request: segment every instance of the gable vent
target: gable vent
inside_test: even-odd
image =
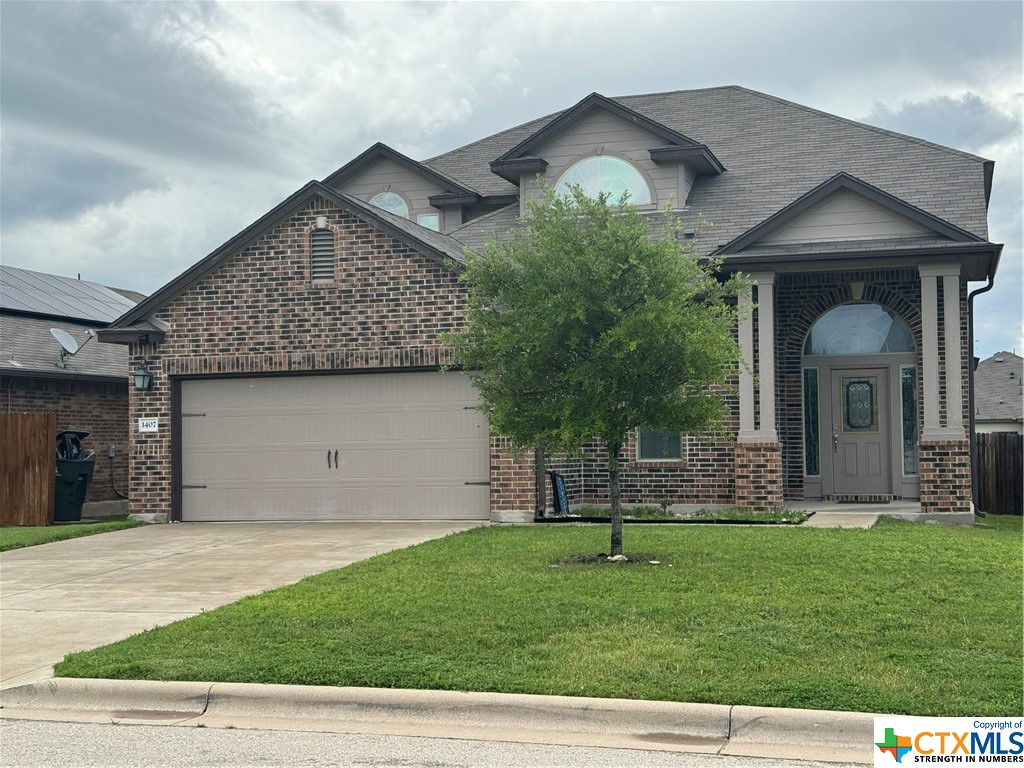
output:
[[[330,282],[334,280],[334,232],[329,229],[315,229],[311,234],[310,248],[311,279],[315,282]]]

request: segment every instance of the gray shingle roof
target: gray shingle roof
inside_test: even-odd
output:
[[[337,193],[338,197],[342,198],[354,208],[387,222],[394,227],[428,245],[457,262],[464,262],[463,248],[460,243],[449,236],[421,226],[411,220],[365,202],[349,195]]]
[[[702,243],[702,253],[711,252],[719,241],[727,243],[842,170],[983,239],[988,239],[984,160],[973,155],[828,114],[740,87],[728,87],[617,97],[618,102],[709,147],[728,170],[719,176],[700,176],[694,185],[683,218],[684,226],[694,225],[701,214],[715,225],[714,240]],[[424,163],[488,194],[516,194],[516,187],[490,172],[488,164],[560,115],[556,112],[431,159]]]
[[[45,318],[9,315],[0,315],[0,372],[6,375],[72,378],[102,378],[127,382],[129,363],[126,347],[101,343],[95,338],[85,343],[89,326]],[[79,342],[80,348],[76,355],[68,358],[66,368],[62,369],[56,365],[60,358],[61,346],[50,333],[50,328],[59,328],[69,333]],[[103,328],[105,322],[91,326],[95,329]]]
[[[516,226],[519,216],[519,203],[513,203],[469,222],[447,233],[465,246],[477,250],[481,249],[496,235],[500,237]]]
[[[1024,415],[1024,395],[1022,395],[1022,377],[1024,377],[1024,358],[1009,352],[1001,352],[980,362],[974,374],[975,394],[975,421],[1014,421],[1021,422]]]
[[[0,266],[0,309],[30,314],[69,318],[104,324],[108,324],[138,303],[115,291],[96,283],[6,266]]]

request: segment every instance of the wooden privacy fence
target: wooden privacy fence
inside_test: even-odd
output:
[[[46,525],[53,524],[56,462],[55,444],[56,436],[56,413],[0,413],[0,525]]]
[[[985,513],[1019,515],[1024,513],[1024,436],[1013,433],[982,433],[976,435],[979,472],[979,508]]]

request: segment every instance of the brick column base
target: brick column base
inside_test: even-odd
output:
[[[972,480],[969,441],[965,440],[923,441],[919,442],[919,471],[921,510],[922,514],[970,514],[972,510]]]
[[[734,459],[735,501],[736,506],[753,509],[778,509],[782,507],[783,498],[782,487],[782,469],[781,448],[779,442],[753,443],[739,443],[735,445]]]
[[[522,457],[514,457],[510,451],[508,438],[490,436],[490,515],[492,520],[503,520],[503,514],[512,513],[528,513],[532,517],[536,504],[536,495],[534,450],[527,451]]]

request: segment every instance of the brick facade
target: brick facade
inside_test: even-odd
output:
[[[492,435],[490,439],[490,500],[492,515],[497,515],[503,512],[534,512],[536,507],[536,492],[535,455],[534,451],[528,451],[521,456],[513,455],[507,438]]]
[[[460,328],[465,293],[454,270],[426,257],[319,196],[168,303],[157,315],[171,327],[161,344],[130,345],[131,367],[146,359],[155,378],[152,392],[131,392],[132,418],[159,417],[160,432],[134,435],[131,466],[131,512],[166,515],[171,508],[171,382],[175,377],[327,372],[359,369],[369,371],[436,368],[451,361],[449,351],[439,343],[439,334]],[[335,234],[336,265],[334,281],[312,283],[309,273],[309,235],[322,215]]]
[[[636,442],[633,438],[620,450],[620,489],[624,504],[659,504],[666,500],[671,504],[732,504],[734,495],[733,456],[735,443],[729,439],[684,437],[682,460],[653,461],[637,459]],[[555,457],[548,461],[548,469],[559,472],[566,478],[570,504],[609,504],[609,474],[607,468],[607,451],[596,441],[585,446],[580,457]]]
[[[91,432],[83,441],[84,448],[95,452],[94,477],[88,488],[86,502],[119,500],[118,492],[128,494],[129,421],[128,384],[127,373],[123,384],[55,379],[0,377],[0,407],[9,412],[55,412],[57,416],[57,431],[74,430]],[[115,458],[108,458],[108,448],[115,445]]]
[[[965,514],[972,510],[970,445],[967,440],[922,441],[920,445],[921,508],[922,514]]]
[[[434,369],[450,362],[449,351],[440,342],[440,334],[460,328],[466,295],[455,270],[422,254],[329,201],[316,197],[165,305],[156,316],[171,327],[161,344],[130,345],[131,367],[147,360],[155,378],[152,392],[131,392],[131,417],[160,418],[159,432],[133,435],[130,478],[131,512],[166,515],[172,507],[171,413],[175,383],[186,377]],[[638,461],[632,443],[623,449],[621,469],[622,498],[626,503],[731,504],[773,509],[804,495],[801,358],[804,339],[813,322],[832,307],[853,300],[850,284],[863,283],[862,299],[888,307],[905,319],[921,349],[920,278],[914,268],[777,275],[775,296],[777,420],[780,442],[740,444],[728,438],[687,438],[682,461]],[[533,511],[537,502],[533,454],[513,458],[504,439],[491,437],[491,516],[510,511]],[[608,476],[603,448],[592,443],[576,458],[555,457],[547,465],[565,474],[572,503],[607,503]],[[309,240],[320,219],[335,235],[335,269],[332,281],[311,282]],[[922,483],[931,481],[940,467],[941,452],[929,453],[928,475],[922,450]],[[737,401],[731,397],[726,429],[734,434],[738,427]],[[966,295],[962,296],[966,365]],[[956,504],[934,501],[937,509]]]
[[[735,502],[737,506],[754,509],[780,509],[783,505],[781,449],[777,442],[770,443],[736,443],[734,452]]]

